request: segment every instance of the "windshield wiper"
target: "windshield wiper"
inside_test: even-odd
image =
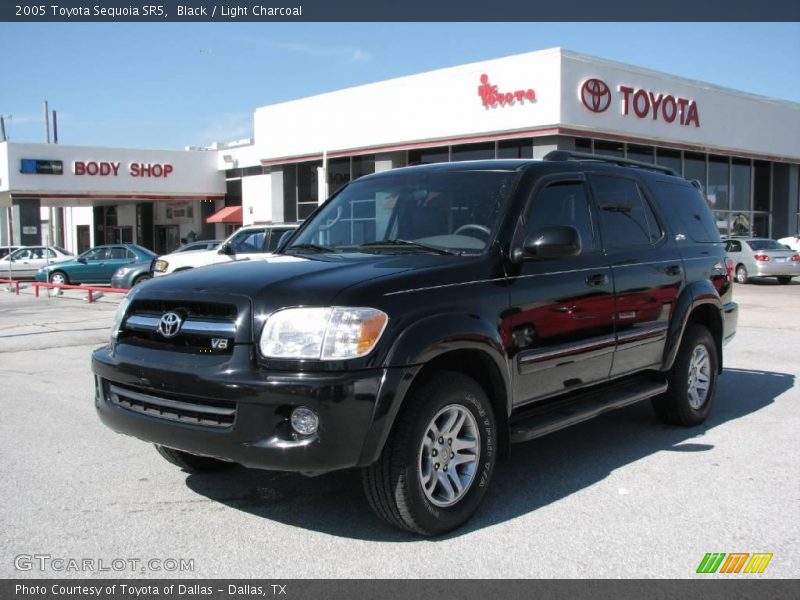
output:
[[[460,252],[453,251],[448,249],[403,239],[390,239],[386,240],[369,242],[359,245],[358,248],[363,248],[402,247],[411,247],[431,252],[434,252],[445,255],[460,255]]]
[[[334,248],[316,244],[312,243],[301,243],[299,244],[295,244],[284,250],[284,253],[288,253],[293,250],[308,250],[316,252],[334,252],[338,251]]]

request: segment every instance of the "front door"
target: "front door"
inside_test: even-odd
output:
[[[160,255],[168,254],[178,248],[180,244],[179,225],[155,225],[155,252]]]
[[[611,271],[602,252],[589,200],[588,188],[583,174],[544,177],[535,187],[525,211],[525,237],[547,226],[572,226],[579,232],[582,246],[579,256],[553,259],[527,259],[520,265],[511,266],[509,282],[511,312],[502,324],[517,372],[515,391],[515,403],[523,403],[602,381],[608,378],[614,349],[613,286]]]

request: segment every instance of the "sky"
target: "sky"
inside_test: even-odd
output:
[[[0,34],[0,113],[5,117],[7,134],[11,141],[44,142],[43,100],[58,112],[59,142],[64,144],[173,149],[252,137],[252,116],[256,107],[395,77],[558,46],[580,52],[745,91],[800,103],[800,23],[706,23],[684,24],[654,23],[333,23],[313,24],[263,23],[19,24],[1,23]]]

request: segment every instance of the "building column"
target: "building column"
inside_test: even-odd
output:
[[[772,224],[771,237],[777,239],[798,233],[797,228],[798,194],[800,168],[797,164],[773,163],[772,204]]]
[[[12,211],[13,245],[42,245],[41,216],[40,210],[41,206],[41,200],[37,198],[34,199],[27,198],[23,199],[12,199]]]

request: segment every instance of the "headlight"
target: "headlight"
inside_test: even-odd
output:
[[[125,296],[118,306],[114,318],[111,331],[111,339],[112,343],[116,341],[124,318],[131,301],[134,292],[131,292]]]
[[[368,308],[327,307],[323,308],[294,308],[281,310],[271,315],[267,320],[262,331],[259,346],[263,356],[273,358],[328,360],[350,359],[364,356],[372,350],[380,338],[388,321],[388,316],[380,310]]]
[[[163,260],[157,260],[154,264],[153,269],[154,267],[154,271],[163,272],[167,270],[168,266],[168,262]]]

